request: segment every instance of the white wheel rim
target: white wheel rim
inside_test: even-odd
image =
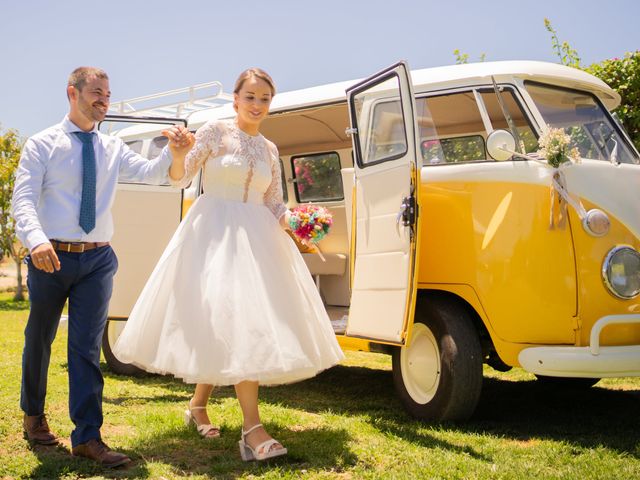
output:
[[[107,328],[107,335],[109,346],[112,350],[118,338],[123,330],[125,325],[125,321],[108,321]]]
[[[405,388],[415,402],[421,404],[425,404],[432,400],[438,388],[441,371],[440,357],[437,343],[430,329],[422,323],[414,323],[410,345],[401,348],[400,358],[402,377]]]

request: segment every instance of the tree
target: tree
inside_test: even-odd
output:
[[[624,57],[604,60],[598,63],[594,63],[587,67],[582,67],[577,51],[570,46],[566,41],[560,43],[556,32],[549,19],[544,18],[545,27],[552,35],[552,46],[562,64],[587,71],[605,82],[621,96],[621,102],[615,111],[636,148],[640,150],[640,50],[626,53]]]
[[[598,77],[619,93],[621,97],[621,103],[615,112],[631,138],[636,148],[640,151],[640,49],[633,52],[627,52],[623,58],[608,59],[599,63],[595,63],[589,66],[586,71]]]
[[[15,230],[15,225],[11,215],[11,201],[15,179],[15,175],[18,165],[23,142],[17,131],[11,129],[3,133],[0,129],[0,251],[4,254],[10,256],[16,264],[17,270],[17,283],[14,300],[24,300],[24,293],[22,285],[22,276],[21,265],[28,252],[17,240]]]

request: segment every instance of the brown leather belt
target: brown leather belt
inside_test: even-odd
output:
[[[81,253],[97,248],[109,245],[109,242],[62,242],[55,240],[49,240],[55,250],[60,251],[72,253]]]

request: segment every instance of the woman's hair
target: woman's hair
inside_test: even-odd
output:
[[[251,78],[255,77],[260,79],[266,82],[269,86],[271,91],[272,97],[276,95],[276,90],[274,82],[270,75],[263,70],[259,68],[254,67],[246,70],[241,73],[236,81],[233,93],[238,94],[245,81]]]

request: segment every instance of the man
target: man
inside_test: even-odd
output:
[[[169,138],[168,146],[157,159],[149,161],[134,153],[120,139],[97,132],[97,123],[104,119],[110,103],[109,79],[105,72],[95,67],[80,67],[71,73],[66,90],[71,109],[63,121],[29,138],[24,147],[16,176],[12,208],[19,238],[29,250],[27,282],[31,307],[25,333],[21,395],[25,435],[31,443],[50,445],[58,443],[56,437],[49,429],[44,412],[48,369],[51,349],[63,307],[68,299],[68,343],[69,411],[75,427],[71,435],[72,455],[91,458],[106,467],[119,466],[131,461],[126,455],[112,451],[101,439],[103,378],[99,368],[101,338],[106,321],[117,259],[109,244],[113,231],[111,209],[118,179],[157,184],[165,182],[171,162],[181,163],[194,142],[193,135],[183,128],[175,126],[163,133]]]

